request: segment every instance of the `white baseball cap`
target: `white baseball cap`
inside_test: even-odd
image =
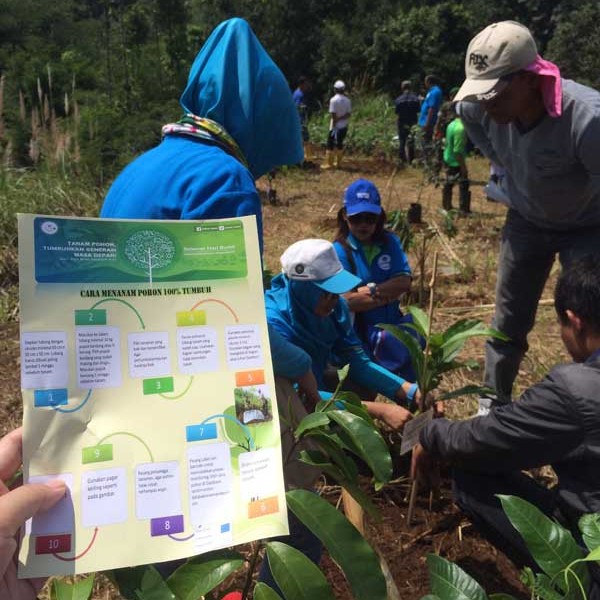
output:
[[[309,281],[328,292],[336,294],[341,294],[349,291],[361,284],[361,279],[344,269],[333,246],[329,241],[320,239],[306,239],[297,242],[288,247],[281,257],[282,270],[289,279],[303,281]]]
[[[335,90],[344,90],[346,86],[343,80],[336,80],[333,86]]]
[[[528,28],[515,21],[503,21],[489,25],[472,39],[468,47],[465,59],[465,71],[466,79],[453,99],[455,101],[469,101],[474,102],[490,100],[499,94],[509,84],[501,78],[523,69],[535,61],[537,56],[537,48],[532,35]]]

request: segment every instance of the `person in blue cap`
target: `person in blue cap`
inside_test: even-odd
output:
[[[379,365],[410,380],[415,380],[415,375],[407,348],[391,334],[377,327],[379,323],[402,325],[412,321],[412,317],[401,312],[399,302],[401,296],[410,291],[412,278],[411,269],[399,239],[394,233],[385,230],[386,214],[382,207],[379,191],[371,181],[364,179],[357,179],[344,191],[343,205],[337,216],[338,227],[334,247],[344,268],[359,277],[359,283],[343,295],[354,315],[354,328],[368,356]]]
[[[101,217],[155,219],[206,219],[256,215],[262,251],[261,202],[255,186],[255,180],[280,165],[302,162],[303,154],[299,116],[286,79],[261,44],[246,21],[235,17],[218,25],[205,43],[193,62],[186,87],[179,101],[185,115],[177,122],[163,126],[161,143],[135,160],[124,169],[111,186],[100,213]]]

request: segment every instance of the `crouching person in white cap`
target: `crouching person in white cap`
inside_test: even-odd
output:
[[[575,258],[589,253],[600,255],[600,94],[592,89],[561,77],[558,66],[540,57],[531,33],[525,26],[513,21],[503,21],[488,26],[470,41],[465,60],[466,79],[453,100],[460,101],[459,112],[468,136],[486,157],[506,170],[501,190],[509,206],[501,242],[496,293],[496,307],[493,326],[507,335],[510,341],[489,340],[486,347],[485,386],[496,389],[497,396],[479,400],[481,409],[510,402],[513,384],[527,348],[527,335],[533,326],[538,303],[556,255],[565,268]]]
[[[326,169],[334,167],[340,168],[342,164],[344,142],[347,132],[352,109],[350,100],[346,94],[346,87],[344,81],[338,80],[333,84],[335,94],[331,98],[329,104],[330,124],[327,142],[326,161],[320,168]]]
[[[296,443],[288,423],[297,423],[312,410],[321,399],[319,390],[323,388],[323,373],[334,352],[342,364],[350,364],[350,376],[364,387],[375,390],[399,403],[363,402],[370,415],[381,420],[394,429],[401,429],[412,416],[409,408],[415,408],[420,398],[417,384],[407,381],[374,363],[367,357],[353,328],[347,303],[340,295],[361,285],[361,279],[344,269],[332,244],[326,240],[308,239],[294,243],[281,255],[282,273],[273,278],[270,289],[265,295],[267,317],[281,426],[282,453],[287,458],[284,473],[286,487],[310,489],[320,474],[319,470],[299,461],[300,450],[310,447],[310,442]],[[321,543],[300,521],[290,514],[290,535],[284,542],[297,548],[317,564],[321,553]],[[259,579],[274,589],[278,589],[270,572],[267,560],[263,561]],[[290,383],[297,382],[298,392]]]

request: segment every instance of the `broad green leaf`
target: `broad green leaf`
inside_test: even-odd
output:
[[[385,600],[387,596],[386,583],[382,573],[377,555],[358,531],[345,517],[330,504],[315,494],[304,490],[294,490],[286,493],[288,507],[324,544],[332,558],[342,569],[352,589],[353,597],[358,600]]]
[[[336,394],[334,399],[337,401],[343,401],[350,404],[361,404],[361,400],[359,396],[355,393],[347,390],[343,390]]]
[[[442,600],[437,596],[432,594],[428,594],[428,595],[422,597],[421,600]]]
[[[357,405],[355,404],[345,403],[346,411],[347,411],[361,418],[365,421],[371,425],[369,426],[375,427],[374,421],[362,404],[362,403]]]
[[[227,437],[233,444],[237,444],[244,447],[248,447],[249,441],[244,429],[242,426],[229,419],[221,419],[220,420],[225,431]],[[237,420],[235,408],[234,406],[228,406],[223,413]]]
[[[340,436],[345,442],[351,441],[353,449],[361,459],[365,461],[373,473],[376,480],[383,482],[388,482],[392,475],[392,461],[388,447],[378,430],[372,425],[355,415],[346,411],[333,411],[328,413],[329,418],[337,423],[342,429]]]
[[[589,562],[594,561],[600,561],[600,547],[598,547],[590,552],[585,558],[584,560]]]
[[[347,377],[350,369],[350,365],[348,364],[346,365],[345,365],[341,368],[337,370],[338,380],[340,384],[344,384],[343,383]]]
[[[376,326],[390,333],[406,346],[410,356],[412,365],[417,375],[417,379],[420,379],[420,375],[422,374],[424,362],[424,353],[418,341],[409,333],[405,330],[395,325],[379,323]]]
[[[321,427],[325,427],[329,425],[329,418],[325,412],[313,412],[304,417],[294,433],[295,438],[299,439],[303,434],[312,429]]]
[[[254,589],[253,596],[254,600],[282,600],[280,595],[275,592],[272,588],[262,582],[258,582]]]
[[[505,513],[510,521],[521,535],[533,557],[542,570],[551,577],[556,576],[571,563],[583,557],[583,552],[574,539],[569,531],[549,518],[536,507],[524,500],[515,496],[503,495],[498,495]],[[574,567],[574,571],[586,588],[589,577],[586,566],[580,563]],[[556,580],[561,589],[565,589],[565,581],[560,577]]]
[[[300,551],[280,542],[273,541],[266,544],[268,561],[273,576],[286,600],[335,600],[332,592],[324,576],[316,565]]]
[[[302,462],[318,468],[347,490],[352,496],[370,516],[374,521],[380,521],[381,517],[377,509],[368,494],[364,493],[355,481],[347,479],[339,468],[327,460],[327,458],[322,452],[314,450],[302,450],[299,457]]]
[[[427,562],[432,592],[436,595],[445,600],[487,600],[487,596],[483,588],[471,577],[457,565],[439,556],[432,554],[427,554]]]
[[[586,514],[581,517],[578,524],[582,535],[583,540],[587,548],[592,551],[599,547],[600,547],[600,513],[593,513],[591,514]]]
[[[135,600],[136,598],[135,590],[140,587],[143,576],[146,569],[151,567],[151,565],[144,565],[142,566],[122,568],[104,572],[104,573],[119,590],[122,597],[128,600]]]
[[[319,447],[342,472],[347,480],[354,481],[358,478],[358,469],[355,462],[346,453],[340,442],[338,442],[339,438],[336,434],[330,434],[323,432],[313,430],[310,434],[310,439],[317,443]]]
[[[143,574],[139,589],[134,590],[137,600],[176,600],[175,596],[168,586],[166,582],[154,566],[148,565]]]
[[[167,585],[175,594],[178,600],[196,600],[213,589],[244,564],[242,556],[237,553],[228,551],[218,551],[201,555],[191,559],[172,573],[167,580]]]
[[[546,574],[536,574],[532,589],[532,590],[540,600],[565,600],[565,596],[554,587],[551,580]]]
[[[464,331],[468,330],[477,325],[481,324],[481,321],[478,319],[472,319],[469,318],[465,319],[460,319],[455,322],[446,329],[442,334],[445,343],[455,335]]]
[[[438,397],[439,400],[444,400],[461,396],[473,394],[481,394],[490,389],[484,386],[468,385],[453,391],[440,394]]]
[[[489,600],[517,600],[514,596],[504,593],[495,593],[489,595]]]
[[[427,336],[429,329],[429,319],[427,315],[423,310],[416,306],[412,305],[406,310],[412,315],[413,319],[413,323],[419,331],[423,336]]]
[[[51,596],[52,600],[88,600],[91,596],[93,589],[94,579],[95,575],[93,574],[83,579],[72,583],[68,583],[59,579],[52,579]]]
[[[459,342],[464,341],[473,337],[483,336],[496,338],[507,342],[510,339],[505,334],[493,328],[487,327],[480,324],[468,329],[455,334],[445,341],[441,346],[443,349],[451,347]]]

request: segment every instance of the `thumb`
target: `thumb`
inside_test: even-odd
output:
[[[53,506],[64,497],[67,490],[66,484],[58,479],[44,484],[26,484],[9,492],[0,498],[0,538],[13,537],[26,520],[40,512],[44,512]]]

